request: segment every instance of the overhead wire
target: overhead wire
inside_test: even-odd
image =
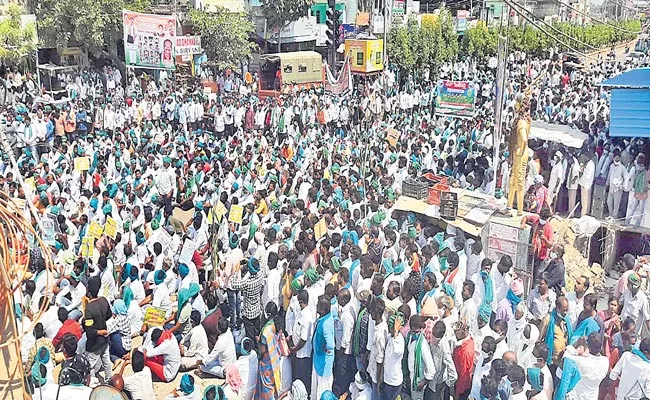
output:
[[[609,23],[598,19],[593,17],[586,13],[572,6],[567,3],[565,3],[561,0],[554,0],[558,3],[561,4],[574,11],[586,17],[595,22],[609,26],[616,30],[628,33],[635,34],[639,35],[643,31],[632,31]]]
[[[526,9],[521,5],[517,3],[513,0],[512,5],[515,5],[530,15],[545,26],[568,39],[573,41],[581,45],[589,48],[593,50],[598,50],[600,49],[580,40],[563,32],[555,27],[536,17],[530,11]],[[513,8],[515,7],[510,7]]]
[[[545,29],[540,26],[533,20],[529,17],[514,7],[512,5],[512,0],[504,0],[506,4],[510,6],[515,12],[523,17],[527,21],[543,33],[554,40],[558,43],[570,50],[583,57],[588,59],[597,60],[597,58],[589,55],[583,52],[568,44],[554,35],[550,33]]]

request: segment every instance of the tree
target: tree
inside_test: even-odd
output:
[[[461,51],[464,56],[474,58],[481,62],[485,62],[488,58],[493,56],[496,54],[497,48],[498,36],[496,31],[488,28],[484,21],[478,21],[475,27],[470,28],[466,31],[463,39]]]
[[[21,22],[21,17],[22,11],[20,7],[13,5],[9,7],[8,14],[0,23],[0,59],[6,62],[17,63],[23,61],[26,56],[36,50],[36,28],[33,22],[23,26]]]
[[[203,11],[192,9],[188,16],[196,34],[201,35],[201,43],[208,58],[215,61],[219,68],[237,67],[240,60],[250,57],[252,51],[256,45],[248,40],[255,27],[245,14],[229,12],[226,8],[217,7],[216,11],[208,13]]]
[[[417,49],[412,47],[413,42],[409,29],[405,26],[399,25],[401,26],[394,26],[389,32],[387,40],[387,50],[390,62],[396,65],[403,70],[410,70],[416,65],[416,53]]]
[[[282,30],[292,22],[297,21],[299,18],[307,16],[307,13],[313,3],[313,0],[264,0],[262,4],[262,10],[267,22],[267,26],[278,29],[278,39],[280,39]]]
[[[43,0],[38,2],[35,10],[40,39],[42,47],[55,47],[64,48],[70,45],[78,45],[91,52],[107,50],[115,62],[123,62],[117,59],[117,42],[123,36],[122,17],[122,10],[127,9],[132,11],[141,12],[148,10],[152,0]]]
[[[454,29],[452,16],[448,8],[442,7],[438,19],[440,26],[440,33],[441,35],[439,61],[444,62],[454,61],[457,57],[458,53],[458,37]]]

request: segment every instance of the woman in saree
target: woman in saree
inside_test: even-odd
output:
[[[608,303],[608,309],[599,311],[598,316],[603,320],[604,328],[603,353],[609,360],[609,370],[611,371],[618,361],[621,353],[620,349],[614,345],[613,337],[621,331],[621,321],[618,313],[619,303],[617,298],[610,296]],[[616,398],[616,391],[618,387],[618,380],[608,384],[604,381],[600,384],[599,400],[611,400]]]
[[[602,332],[602,322],[598,316],[596,311],[597,299],[596,295],[592,293],[585,295],[583,302],[584,307],[582,312],[579,314],[577,322],[570,339],[570,343],[573,344],[578,338],[585,337],[594,332]]]
[[[613,296],[610,296],[608,302],[608,309],[599,311],[598,314],[599,318],[603,321],[604,333],[604,355],[609,357],[614,348],[613,343],[613,338],[616,333],[620,331],[621,325],[621,321],[618,312],[619,304],[618,299]]]
[[[259,370],[259,377],[255,397],[256,399],[265,400],[274,400],[279,397],[281,390],[281,377],[279,345],[276,336],[276,324],[274,318],[278,315],[277,306],[270,301],[265,308],[267,319],[261,331],[259,341],[259,351],[260,355]]]

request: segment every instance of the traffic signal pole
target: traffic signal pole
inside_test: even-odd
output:
[[[336,0],[328,0],[328,8],[326,12],[327,18],[326,24],[327,26],[327,40],[326,42],[328,50],[328,63],[331,69],[335,74],[336,70],[336,52],[341,42],[340,37],[341,18],[342,14],[340,10],[336,10]]]

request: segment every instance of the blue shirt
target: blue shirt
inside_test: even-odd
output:
[[[312,341],[313,351],[313,366],[318,376],[324,377],[332,375],[334,358],[335,340],[334,320],[331,313],[329,313],[317,320]]]
[[[55,124],[51,119],[47,121],[46,128],[46,137],[48,141],[52,140],[54,136],[55,130]]]

